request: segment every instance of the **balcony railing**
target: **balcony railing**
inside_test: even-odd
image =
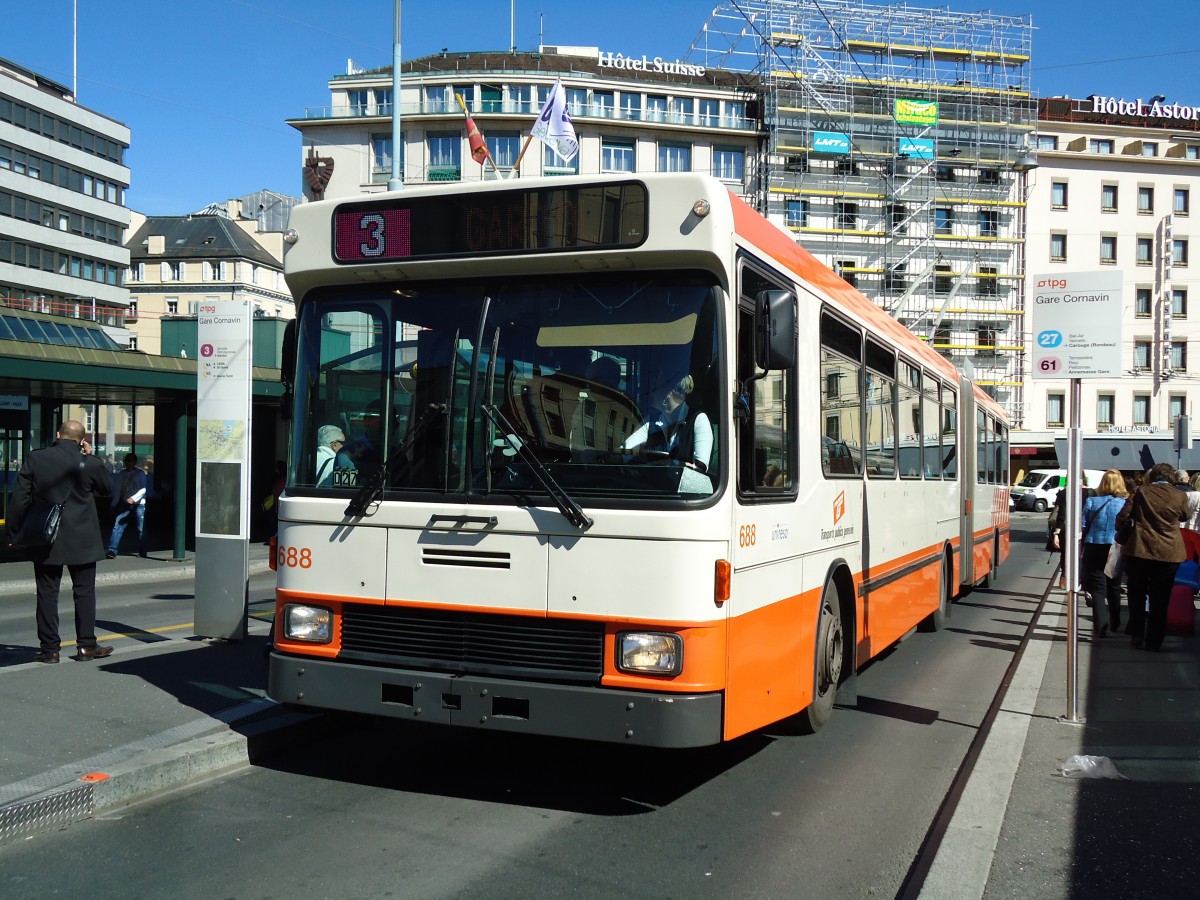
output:
[[[745,117],[702,113],[687,113],[654,109],[650,110],[608,107],[602,104],[577,104],[568,104],[568,111],[573,120],[593,119],[639,123],[662,124],[696,128],[710,128],[740,131],[754,131],[757,127],[756,121]],[[307,107],[304,119],[309,120],[374,118],[391,118],[392,104],[367,104],[365,105]],[[542,104],[538,102],[484,101],[472,115],[510,115],[533,119],[540,113]],[[448,102],[426,102],[418,104],[402,104],[400,111],[401,119],[453,115],[461,118],[462,113],[456,102],[452,100]]]

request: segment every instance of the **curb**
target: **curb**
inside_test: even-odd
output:
[[[300,741],[315,738],[329,729],[336,718],[317,713],[294,711],[276,706],[235,730],[231,728],[166,747],[141,751],[101,772],[90,772],[67,784],[0,807],[0,845],[98,815],[256,763]],[[90,768],[85,760],[79,768]]]

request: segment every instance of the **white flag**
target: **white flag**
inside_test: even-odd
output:
[[[563,159],[569,162],[578,154],[578,143],[571,119],[568,113],[565,95],[560,79],[556,79],[537,121],[531,130],[531,135],[548,145]]]

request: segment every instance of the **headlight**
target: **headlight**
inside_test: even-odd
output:
[[[284,606],[282,615],[283,623],[282,633],[285,638],[291,640],[318,643],[329,643],[332,639],[332,612],[325,608],[295,604],[288,604]]]
[[[617,635],[617,669],[624,671],[644,674],[667,675],[678,675],[682,670],[683,647],[681,638],[678,634],[642,632],[622,632]]]

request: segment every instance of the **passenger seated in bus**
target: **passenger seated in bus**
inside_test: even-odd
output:
[[[345,445],[345,436],[341,428],[335,425],[325,425],[318,428],[317,439],[315,486],[320,487],[328,487],[332,485],[336,458],[338,451]]]
[[[382,463],[383,426],[381,413],[382,403],[374,399],[368,405],[361,418],[361,431],[338,451],[335,468],[339,470],[360,470],[365,478],[375,472]]]
[[[694,387],[694,378],[685,374],[662,391],[656,404],[658,412],[643,422],[623,444],[622,449],[643,452],[661,452],[670,458],[702,473],[707,473],[713,446],[713,431],[710,420],[703,411],[689,409],[686,399]]]

